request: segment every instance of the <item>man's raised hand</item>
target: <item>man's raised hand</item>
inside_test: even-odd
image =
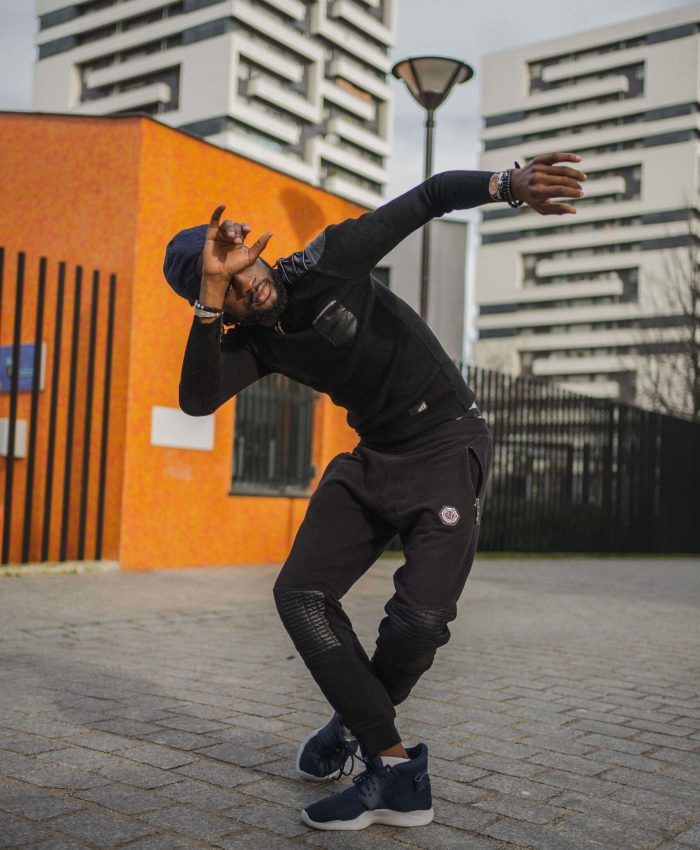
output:
[[[572,167],[555,165],[562,162],[581,162],[581,156],[570,153],[553,153],[536,157],[521,169],[513,169],[511,177],[511,191],[516,200],[521,200],[543,215],[558,215],[577,212],[574,205],[560,202],[554,203],[553,198],[581,198],[584,194],[581,183],[587,179],[586,173]]]
[[[247,223],[237,223],[227,219],[222,222],[221,217],[226,205],[219,205],[212,214],[207,231],[202,257],[202,277],[219,279],[226,287],[233,276],[253,265],[266,246],[272,235],[270,231],[265,232],[249,247],[244,244],[251,229]]]

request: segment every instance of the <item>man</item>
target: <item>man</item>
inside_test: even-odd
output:
[[[535,157],[527,166],[494,173],[457,171],[440,174],[370,213],[328,227],[305,248],[269,266],[260,257],[272,233],[267,232],[248,248],[249,225],[220,220],[224,207],[216,207],[209,224],[178,233],[168,246],[164,272],[173,289],[196,306],[184,357],[180,388],[180,407],[191,415],[208,415],[241,390],[268,373],[279,372],[325,393],[348,410],[348,422],[360,435],[358,447],[333,459],[323,475],[273,591],[279,614],[300,655],[336,713],[301,744],[297,756],[297,773],[308,780],[322,780],[344,775],[347,759],[361,752],[366,768],[347,790],[304,808],[301,820],[318,829],[360,829],[377,822],[400,826],[427,825],[433,816],[425,743],[405,748],[395,725],[396,709],[432,663],[437,648],[449,641],[449,627],[472,563],[491,456],[491,435],[462,376],[418,314],[371,276],[372,269],[402,239],[437,215],[490,202],[527,203],[540,214],[576,213],[574,206],[553,199],[581,197],[585,174],[560,162],[580,162],[578,155],[561,153]],[[395,593],[386,605],[372,658],[366,656],[340,601],[398,532],[406,559],[394,576]],[[224,312],[236,326],[222,336]]]

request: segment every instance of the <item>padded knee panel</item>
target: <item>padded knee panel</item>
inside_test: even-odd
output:
[[[427,650],[433,650],[449,641],[450,635],[447,623],[455,618],[455,609],[415,609],[402,604],[393,599],[387,603],[385,609],[387,616],[382,622],[379,630],[380,636],[404,643],[408,651],[419,652]]]
[[[322,591],[306,590],[299,591],[289,590],[276,590],[274,595],[279,615],[295,646],[305,661],[341,645],[339,640],[332,630],[326,614],[326,606],[325,597]]]

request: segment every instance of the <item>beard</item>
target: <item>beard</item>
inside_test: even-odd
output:
[[[265,281],[269,284],[271,289],[276,295],[274,306],[258,309],[252,308],[245,316],[236,320],[237,324],[248,326],[276,323],[281,317],[288,305],[288,293],[279,271],[275,268],[270,268],[269,275]]]

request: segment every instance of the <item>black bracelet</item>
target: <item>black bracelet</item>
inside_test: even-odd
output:
[[[511,183],[512,171],[515,169],[508,169],[506,173],[506,183],[505,187],[504,198],[511,208],[518,208],[523,204],[523,200],[516,200],[512,194]],[[515,168],[520,169],[520,164],[516,161],[514,162]]]

